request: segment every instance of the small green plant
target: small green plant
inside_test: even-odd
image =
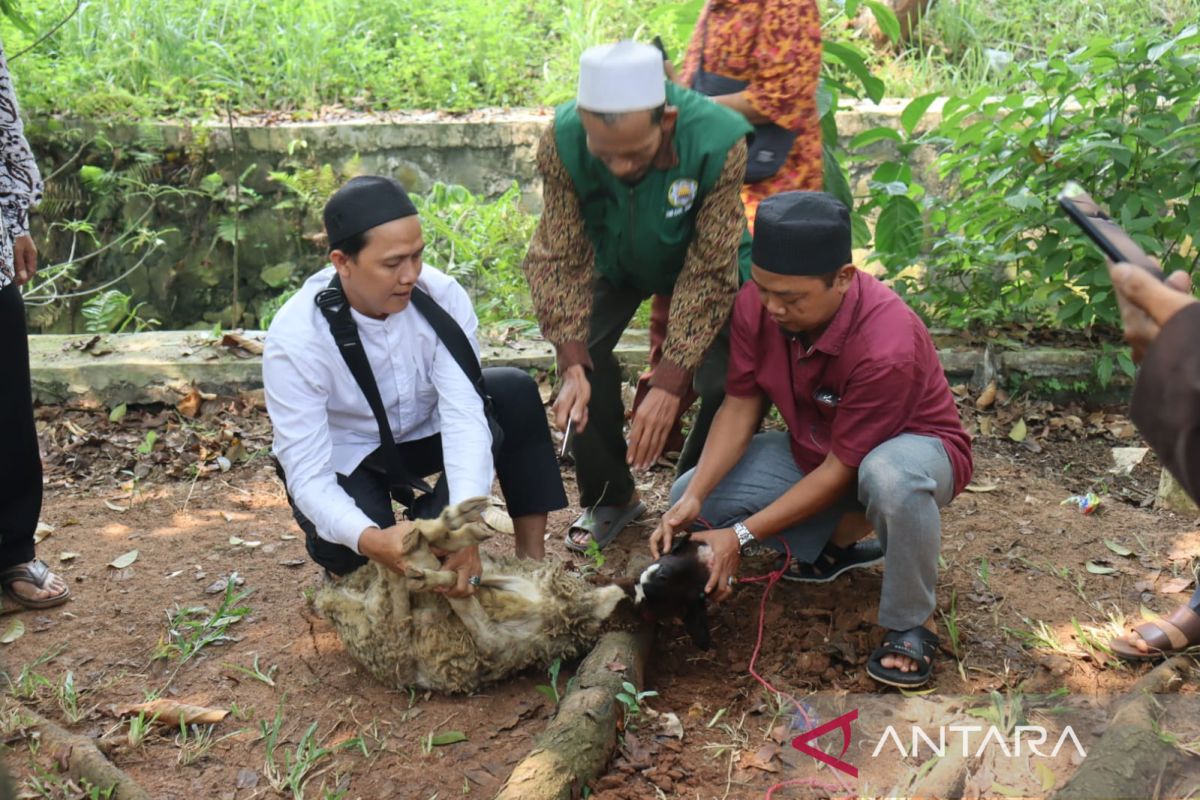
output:
[[[589,542],[583,554],[592,561],[592,565],[596,571],[601,570],[606,562],[606,557],[596,540],[593,538],[588,541]]]
[[[6,671],[3,676],[8,685],[8,691],[16,698],[20,700],[30,700],[36,698],[43,689],[55,689],[53,682],[41,674],[37,670],[54,659],[66,649],[66,643],[45,651],[32,661],[24,665],[14,680]]]
[[[639,716],[643,709],[643,701],[648,698],[658,696],[657,691],[638,691],[636,686],[626,680],[622,685],[622,691],[616,694],[616,699],[623,705],[627,719]]]
[[[158,438],[157,432],[153,430],[150,430],[146,432],[143,442],[136,448],[136,452],[142,455],[148,455],[152,450]]]
[[[957,595],[956,590],[952,590],[951,598],[948,612],[943,613],[942,618],[951,646],[952,652],[957,660],[962,661],[963,657],[961,634],[957,609]]]
[[[984,586],[990,590],[990,566],[986,557],[981,557],[978,569],[978,576]]]
[[[280,748],[280,737],[283,724],[283,708],[286,696],[280,702],[273,720],[259,722],[260,737],[263,741],[266,755],[264,773],[273,789],[279,792],[289,792],[294,800],[303,800],[307,783],[315,776],[314,771],[319,763],[331,757],[334,753],[346,749],[358,749],[364,756],[368,755],[365,742],[360,735],[330,747],[323,746],[317,739],[318,722],[314,722],[307,728],[294,749]],[[282,751],[282,764],[278,758]]]
[[[136,717],[131,717],[128,722],[128,727],[127,738],[129,745],[132,749],[136,749],[142,746],[147,736],[152,729],[153,723],[157,718],[157,714],[147,718],[145,711],[140,711]]]
[[[555,659],[548,669],[548,673],[550,680],[550,685],[536,685],[535,690],[548,698],[557,706],[561,699],[558,689],[558,682],[561,665],[561,659]]]
[[[61,684],[55,687],[55,694],[59,705],[69,723],[75,724],[90,713],[90,709],[81,709],[80,704],[81,694],[77,689],[72,671],[67,671]]]
[[[180,748],[177,758],[177,763],[181,766],[188,766],[198,762],[206,757],[217,740],[215,733],[215,725],[200,726],[195,724],[189,725],[181,721],[180,726],[180,732],[175,738],[176,745]]]
[[[131,296],[114,288],[95,295],[87,300],[83,305],[81,313],[85,319],[85,330],[94,333],[123,333],[132,326],[131,332],[139,332],[156,327],[160,324],[157,319],[141,317],[140,311],[147,303],[141,302],[135,304]]]
[[[1013,691],[1005,695],[993,690],[990,694],[988,705],[978,707],[967,710],[968,715],[982,719],[989,722],[1004,734],[1008,735],[1019,725],[1027,724],[1024,695],[1018,691]]]
[[[188,607],[179,609],[168,615],[167,639],[156,650],[156,657],[163,658],[178,657],[180,667],[207,646],[232,641],[228,629],[250,613],[250,608],[239,604],[254,591],[250,588],[238,593],[235,581],[229,580],[218,608],[214,612],[204,607]]]
[[[254,653],[253,663],[250,668],[243,667],[232,664],[224,664],[229,668],[247,675],[273,688],[275,687],[274,675],[278,668],[278,665],[271,665],[264,673],[260,667],[258,653]]]

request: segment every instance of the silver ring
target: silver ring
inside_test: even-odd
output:
[[[734,586],[737,581],[736,577],[731,575],[727,579],[727,584],[730,586]]]
[[[481,583],[481,576],[476,575],[468,577],[468,582],[470,585],[478,587]]]

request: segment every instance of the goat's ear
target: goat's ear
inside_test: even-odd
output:
[[[706,605],[706,598],[701,596],[690,603],[683,619],[684,627],[696,647],[705,650],[711,649],[712,645],[710,627]]]

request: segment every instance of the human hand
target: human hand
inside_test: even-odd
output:
[[[685,493],[661,519],[659,524],[650,539],[650,549],[652,557],[656,559],[671,551],[673,540],[678,533],[688,527],[699,517],[702,503],[699,499]]]
[[[476,587],[470,582],[471,578],[482,578],[483,570],[478,544],[451,553],[442,563],[442,569],[457,572],[458,580],[456,587],[434,590],[452,598],[463,598],[471,596],[474,592]]]
[[[1143,269],[1126,263],[1109,264],[1109,272],[1115,289],[1125,331],[1125,338],[1132,347],[1135,361],[1140,361],[1145,351],[1156,338],[1161,327],[1182,308],[1197,301],[1191,292],[1191,280],[1187,273],[1178,271],[1170,275],[1165,282],[1160,281]]]
[[[35,274],[37,270],[37,248],[29,234],[14,238],[13,247],[15,285],[19,287],[29,281]]]
[[[691,538],[699,543],[708,545],[712,551],[712,561],[710,565],[710,578],[704,590],[716,602],[721,602],[733,595],[733,589],[740,564],[740,547],[736,533],[730,528],[694,533]]]
[[[656,462],[661,454],[680,407],[680,398],[660,388],[651,388],[643,400],[634,416],[631,428],[627,453],[627,463],[635,469],[646,470]]]
[[[573,426],[576,433],[581,433],[585,429],[588,419],[588,408],[591,392],[590,382],[583,366],[575,365],[568,368],[563,375],[558,395],[553,407],[556,428],[565,432],[569,420],[573,421]]]
[[[387,528],[370,527],[364,530],[359,539],[358,548],[361,554],[400,575],[404,575],[407,564],[407,558],[403,546],[405,536],[413,529],[413,522],[405,520]]]

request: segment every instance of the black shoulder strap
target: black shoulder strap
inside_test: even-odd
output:
[[[421,289],[414,286],[412,293],[412,304],[418,310],[431,326],[438,337],[470,381],[484,404],[485,410],[491,414],[491,401],[484,386],[481,366],[466,334],[456,320],[429,295]]]
[[[407,485],[423,492],[429,492],[433,490],[421,477],[412,475],[404,466],[399,455],[376,382],[342,289],[340,278],[335,274],[328,286],[316,294],[315,303],[329,324],[338,349],[370,406],[377,423],[389,477],[393,485]]]

